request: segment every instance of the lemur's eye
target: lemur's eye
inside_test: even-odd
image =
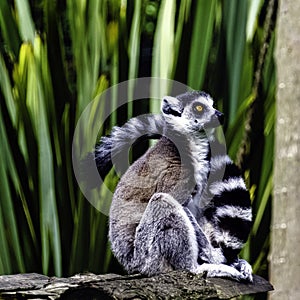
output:
[[[204,107],[200,105],[196,105],[195,108],[196,111],[198,112],[202,112],[203,108]]]

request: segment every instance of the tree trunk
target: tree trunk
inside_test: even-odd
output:
[[[270,296],[271,299],[300,299],[300,195],[300,77],[300,20],[299,16],[300,6],[300,1],[290,0],[281,0],[280,4],[278,17],[276,54],[278,83],[277,86],[277,107],[275,152],[274,173],[274,190],[273,211],[271,235],[271,248],[270,265],[271,281],[274,285],[275,290]]]
[[[230,299],[241,295],[263,293],[271,290],[272,286],[261,277],[254,275],[254,283],[241,283],[229,279],[213,278],[204,278],[200,275],[196,275],[183,271],[175,271],[147,278],[138,274],[136,275],[122,276],[114,274],[97,275],[90,273],[80,274],[67,278],[48,277],[40,274],[28,274],[8,275],[0,276],[0,299],[45,299],[52,300],[56,299],[73,300],[92,299],[107,300],[112,299],[116,300],[135,299],[178,299],[182,300],[187,299]]]

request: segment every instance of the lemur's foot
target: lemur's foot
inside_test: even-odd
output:
[[[200,265],[192,270],[190,271],[193,273],[198,274],[202,274],[207,277],[213,277],[230,278],[239,281],[246,281],[244,280],[252,281],[248,278],[250,274],[245,274],[241,272],[234,267],[223,264],[209,264],[205,263],[201,265]],[[252,279],[252,274],[251,277]]]
[[[252,268],[251,266],[246,260],[242,259],[238,259],[238,261],[237,262],[232,264],[233,267],[239,271],[242,275],[242,280],[246,281],[253,282]]]

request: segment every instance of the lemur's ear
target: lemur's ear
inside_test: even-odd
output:
[[[169,115],[179,116],[180,117],[183,111],[183,108],[181,102],[177,98],[168,96],[165,96],[162,101],[161,109],[164,114]]]

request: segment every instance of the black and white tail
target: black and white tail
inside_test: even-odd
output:
[[[203,209],[202,213],[203,219],[201,222],[211,243],[215,247],[220,247],[226,259],[226,263],[230,264],[235,262],[240,251],[247,240],[252,224],[252,214],[250,196],[240,172],[238,168],[227,155],[220,155],[211,158],[211,169],[210,171],[212,178],[217,178],[219,172],[224,172],[223,179],[209,182],[204,197],[211,196],[210,200],[203,200],[207,202]]]
[[[100,143],[96,147],[94,153],[94,159],[100,176],[104,179],[112,167],[114,162],[116,165],[117,171],[124,173],[128,166],[126,160],[130,147],[140,140],[147,139],[155,139],[159,138],[163,135],[164,121],[163,117],[161,115],[147,114],[131,119],[121,127],[115,126],[109,136],[103,137],[100,139]]]

